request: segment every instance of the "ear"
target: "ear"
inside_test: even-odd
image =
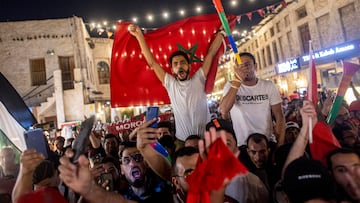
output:
[[[180,186],[178,181],[176,177],[174,176],[172,176],[172,182],[176,189],[180,189]]]

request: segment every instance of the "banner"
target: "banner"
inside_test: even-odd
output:
[[[166,90],[148,65],[142,53],[136,38],[131,35],[128,31],[129,22],[118,22],[113,45],[111,65],[111,75],[110,79],[111,97],[111,107],[118,107],[159,105],[170,103]],[[165,71],[171,74],[171,67],[168,60],[171,53],[177,50],[182,50],[188,53],[191,62],[191,68],[190,75],[192,75],[200,68],[217,30],[220,28],[221,24],[217,14],[205,14],[207,15],[196,16],[184,19],[144,34],[145,39],[151,51],[155,58],[161,65]],[[207,77],[206,86],[206,93],[212,92],[217,69],[218,61],[219,56],[223,54],[224,48],[220,47],[213,61],[211,69]],[[236,18],[235,16],[228,16],[231,27],[234,27]]]
[[[133,118],[127,121],[117,122],[119,123],[114,123],[107,125],[107,129],[109,133],[116,135],[118,135],[118,134],[128,130],[132,130],[141,125],[142,125],[145,119],[143,118],[145,118],[144,114],[140,114],[142,115],[134,117]],[[164,113],[166,114],[161,114],[160,113],[158,122],[165,121],[169,121],[172,116],[173,118],[173,114],[171,113]]]

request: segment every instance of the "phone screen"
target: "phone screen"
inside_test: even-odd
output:
[[[45,159],[48,158],[48,144],[43,134],[43,132],[41,128],[36,128],[38,129],[32,129],[24,133],[24,137],[27,149],[35,149],[38,153],[42,153],[45,157]]]
[[[146,115],[146,121],[152,120],[153,118],[157,118],[158,116],[159,107],[155,106],[152,106],[148,107]],[[149,127],[153,128],[157,128],[157,121],[155,122],[153,122]]]

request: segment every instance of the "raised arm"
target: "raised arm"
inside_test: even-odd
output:
[[[155,59],[148,46],[146,42],[143,34],[141,30],[137,25],[131,24],[130,24],[128,28],[129,31],[131,35],[133,35],[137,40],[141,48],[142,53],[144,56],[148,64],[154,71],[156,75],[161,82],[163,84],[164,84],[165,76],[166,72],[164,70],[160,65]]]
[[[223,96],[219,105],[220,112],[223,117],[225,118],[233,106],[235,102],[237,92],[241,84],[241,80],[237,74],[235,74],[235,79],[230,82],[231,84],[231,86],[227,93]]]
[[[217,32],[214,40],[213,41],[210,46],[207,54],[202,65],[202,69],[204,73],[205,77],[206,77],[210,70],[213,59],[217,52],[222,42],[224,36],[223,32]]]
[[[107,191],[102,188],[95,183],[90,173],[89,166],[89,161],[83,154],[79,157],[77,166],[71,163],[68,157],[72,156],[72,152],[67,152],[67,157],[63,156],[60,160],[61,165],[59,167],[60,174],[60,178],[64,181],[65,184],[78,193],[83,197],[83,201],[87,203],[95,203],[99,202],[106,203],[134,203],[134,201],[127,200],[121,195],[113,192]]]
[[[302,118],[302,124],[303,124],[300,130],[300,132],[293,145],[287,157],[286,161],[282,170],[282,177],[283,177],[286,167],[293,161],[298,158],[299,158],[304,155],[305,149],[307,145],[308,141],[309,121],[310,116],[313,120],[313,127],[317,122],[316,111],[311,101],[305,100],[303,104],[303,106],[300,110],[300,111]]]
[[[33,174],[37,166],[44,160],[44,156],[42,154],[38,153],[34,150],[26,150],[21,154],[20,161],[20,170],[14,188],[12,192],[12,198],[13,202],[17,202],[17,199],[22,196],[22,195],[30,192],[33,191],[33,187],[32,180]]]
[[[152,170],[159,176],[163,179],[169,181],[171,181],[171,163],[162,155],[153,148],[150,144],[155,144],[159,141],[157,141],[158,133],[159,135],[158,129],[148,127],[150,124],[156,121],[155,119],[148,121],[141,125],[137,131],[137,147]]]

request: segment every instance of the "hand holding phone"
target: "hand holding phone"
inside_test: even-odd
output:
[[[24,133],[24,137],[27,149],[34,149],[39,153],[43,154],[46,160],[48,157],[48,151],[49,147],[45,137],[44,138],[43,132],[41,128],[35,128],[37,129],[32,129]]]
[[[148,107],[146,115],[146,121],[152,120],[154,118],[158,118],[158,115],[159,107],[155,106],[152,106]],[[153,122],[149,127],[153,128],[157,128],[157,123],[158,125],[157,121],[155,122]]]

